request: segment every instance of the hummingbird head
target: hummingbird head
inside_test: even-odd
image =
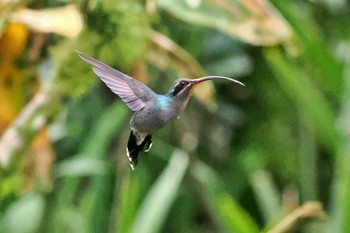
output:
[[[202,78],[194,79],[179,79],[174,82],[171,88],[168,93],[168,95],[170,95],[173,97],[177,97],[181,99],[188,100],[188,99],[191,95],[193,91],[195,86],[202,82],[210,80],[216,80],[221,79],[230,81],[244,86],[244,84],[234,79],[229,78],[221,76],[207,76]]]

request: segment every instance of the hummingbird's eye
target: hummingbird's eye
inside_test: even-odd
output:
[[[181,92],[182,90],[186,89],[187,85],[188,87],[189,82],[185,80],[183,80],[176,82],[176,83],[173,90],[172,89],[172,93],[174,96]]]
[[[186,84],[186,82],[185,81],[181,81],[180,84],[181,86],[185,86]]]

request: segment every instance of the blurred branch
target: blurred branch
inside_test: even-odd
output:
[[[0,139],[0,167],[7,167],[15,156],[22,153],[27,147],[31,142],[40,129],[42,129],[47,123],[48,119],[55,113],[57,109],[52,109],[52,106],[56,106],[53,108],[58,108],[58,106],[52,104],[52,100],[49,95],[45,94],[43,91],[39,91],[34,97],[27,105],[10,127],[5,131]]]
[[[174,63],[179,70],[179,71],[182,76],[197,77],[204,76],[205,72],[204,70],[194,57],[193,57],[185,50],[178,45],[172,40],[168,37],[156,31],[152,31],[150,34],[150,39],[152,43],[152,49],[149,51],[147,59],[158,68],[164,71],[169,65],[170,61]],[[167,58],[169,59],[162,59]]]
[[[278,192],[276,187],[270,175],[267,171],[263,170],[258,170],[251,176],[250,181],[258,203],[260,205],[263,216],[266,222],[270,222],[274,221],[280,217],[282,213],[281,205]]]
[[[175,65],[179,72],[182,77],[195,78],[205,76],[206,74],[205,70],[201,66],[194,57],[168,37],[156,31],[152,31],[150,34],[151,46],[152,46],[147,55],[147,59],[151,64],[155,65],[158,69],[163,70],[167,69],[171,65]],[[204,104],[211,109],[215,109],[215,103],[213,97],[215,89],[211,82],[207,82],[202,84],[200,90],[195,88],[194,93],[195,97]]]
[[[308,202],[303,205],[295,210],[290,214],[283,219],[274,227],[270,230],[266,232],[269,233],[280,233],[287,232],[301,220],[306,219],[321,219],[325,217],[325,214],[323,210],[322,205],[318,202]]]

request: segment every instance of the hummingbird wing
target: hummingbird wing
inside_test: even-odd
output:
[[[156,94],[148,87],[142,83],[119,71],[93,58],[86,56],[79,52],[77,52],[80,57],[86,62],[93,66],[93,70],[96,75],[116,94],[125,102],[132,111],[137,111],[145,107],[148,102],[153,99],[156,98]]]

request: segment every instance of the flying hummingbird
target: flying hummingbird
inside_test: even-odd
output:
[[[174,82],[167,94],[163,95],[157,94],[144,84],[117,70],[93,58],[86,56],[79,52],[76,53],[86,62],[92,65],[93,72],[116,94],[123,100],[134,113],[130,121],[130,126],[131,130],[126,150],[132,170],[134,170],[138,162],[138,154],[142,151],[148,152],[152,145],[152,134],[157,130],[161,128],[172,119],[179,116],[186,106],[195,86],[204,81],[220,79],[231,81],[244,86],[244,84],[236,80],[221,76],[208,76],[196,79],[179,79]]]

